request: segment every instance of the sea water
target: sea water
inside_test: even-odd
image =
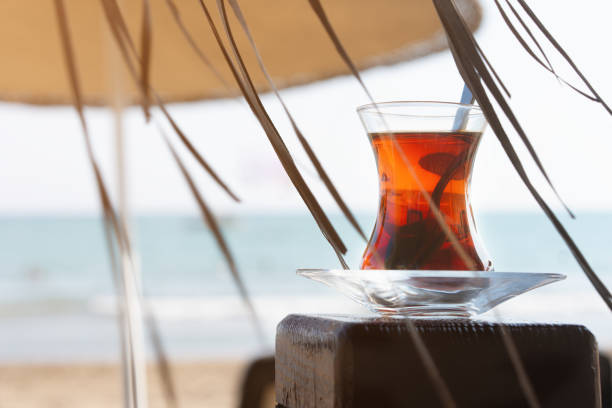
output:
[[[308,214],[295,215],[249,215],[221,217],[220,224],[268,337],[264,345],[258,342],[251,321],[214,239],[199,217],[187,216],[158,216],[136,217],[131,229],[135,244],[142,288],[149,306],[158,320],[165,348],[173,359],[242,357],[257,352],[272,352],[275,325],[288,313],[368,313],[364,309],[327,287],[295,275],[295,268],[336,268],[338,260]],[[0,362],[109,361],[120,358],[113,282],[101,221],[96,217],[3,217],[0,221]],[[546,218],[537,213],[483,213],[477,219],[478,229],[497,271],[562,273],[568,276],[566,280],[530,292],[499,306],[497,315],[490,312],[478,318],[489,320],[543,322],[564,322],[584,324],[594,332],[602,348],[612,349],[612,316]],[[561,215],[563,221],[595,270],[608,287],[612,287],[612,237],[612,213],[579,213],[575,221]],[[349,249],[347,260],[355,268],[366,245],[339,214],[331,217]],[[363,230],[371,230],[375,217],[375,213],[358,215]]]

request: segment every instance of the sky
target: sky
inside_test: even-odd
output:
[[[574,211],[612,211],[612,190],[609,177],[612,172],[612,117],[600,106],[576,94],[534,63],[513,38],[489,0],[483,3],[484,19],[476,37],[512,94],[511,104],[535,147],[559,192]],[[94,182],[86,157],[77,117],[70,107],[43,108],[2,103],[0,112],[0,215],[31,214],[97,214],[99,207]],[[232,202],[180,148],[207,201],[220,213],[305,212],[305,207],[277,160],[264,134],[244,103],[237,99],[171,105],[170,111],[203,155],[242,199],[240,204]],[[369,101],[355,80],[347,76],[281,91],[286,103],[349,206],[356,211],[373,211],[377,205],[377,179],[373,154],[355,111],[356,107]],[[144,214],[173,213],[195,214],[197,209],[185,184],[154,126],[146,125],[139,109],[129,109],[125,115],[128,162],[128,199],[131,212]],[[529,3],[587,76],[603,98],[612,104],[612,57],[610,51],[612,2],[589,0],[584,2],[541,0]],[[435,100],[458,101],[463,84],[448,51],[414,61],[363,71],[363,79],[377,101],[404,100]],[[537,210],[535,203],[516,175],[493,133],[487,130],[477,156],[472,188],[472,203],[476,211]],[[314,173],[277,101],[267,94],[263,100],[314,192],[326,208],[334,212],[337,208]],[[116,186],[112,116],[108,110],[87,109],[96,152],[109,185],[114,190]],[[532,178],[557,210],[560,206],[531,163],[527,164]],[[553,65],[575,83],[575,77],[560,58],[552,58]]]

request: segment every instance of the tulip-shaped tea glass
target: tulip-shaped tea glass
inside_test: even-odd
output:
[[[476,105],[436,102],[389,102],[362,106],[358,112],[368,134],[377,163],[380,192],[380,205],[374,229],[362,259],[361,270],[300,269],[298,274],[333,287],[374,312],[396,316],[467,316],[485,312],[500,303],[534,288],[563,279],[564,275],[537,273],[493,272],[492,264],[479,241],[470,203],[470,183],[475,155],[487,121]]]
[[[380,204],[376,224],[362,261],[361,269],[467,270],[492,271],[492,265],[479,241],[469,200],[470,181],[475,156],[486,121],[480,109],[474,105],[434,102],[392,102],[361,106],[358,112],[369,136],[377,162],[380,191]]]

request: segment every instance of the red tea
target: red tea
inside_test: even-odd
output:
[[[429,193],[435,206],[439,209],[446,223],[459,241],[467,256],[471,259],[476,270],[485,270],[490,268],[479,255],[469,229],[473,224],[471,210],[468,206],[468,190],[473,162],[481,133],[457,132],[402,132],[389,134],[375,133],[370,135],[377,161],[381,200],[377,221],[362,261],[361,269],[413,269],[436,270],[466,270],[471,269],[457,253],[431,211],[430,207],[406,161],[410,163],[423,189]]]

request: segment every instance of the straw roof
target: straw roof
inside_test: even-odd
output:
[[[39,104],[68,104],[71,98],[52,1],[4,0],[0,4],[0,49],[2,53],[0,68],[0,100]],[[408,60],[446,47],[443,31],[430,0],[335,0],[324,2],[324,7],[337,32],[358,68],[362,68]],[[302,84],[347,73],[346,67],[337,54],[307,0],[242,0],[241,6],[261,53],[272,76],[279,87]],[[224,97],[238,94],[197,1],[175,1],[182,20],[198,46],[230,86],[225,86],[202,61],[188,42],[174,19],[166,0],[151,0],[153,20],[152,84],[166,101],[185,101]],[[66,5],[85,102],[93,106],[108,102],[112,86],[111,56],[116,51],[99,1],[67,0]],[[140,1],[119,1],[133,39],[140,39],[141,13]],[[248,66],[252,68],[255,85],[266,91],[265,80],[257,68],[255,58],[240,27],[234,19],[233,23]],[[461,5],[472,30],[478,26],[481,15],[476,0],[462,0]],[[125,95],[129,103],[139,103],[139,95],[132,83],[125,79]],[[215,11],[214,2],[208,1],[210,8]]]

